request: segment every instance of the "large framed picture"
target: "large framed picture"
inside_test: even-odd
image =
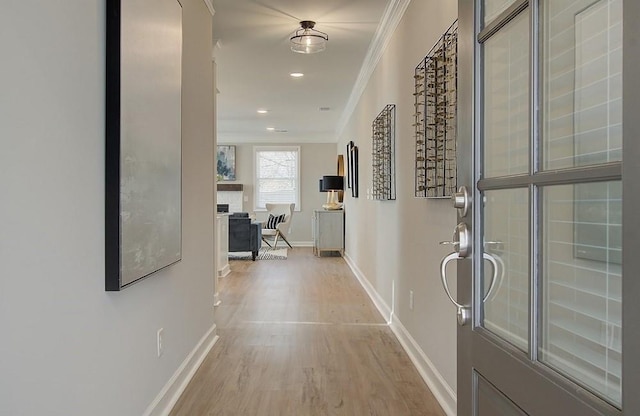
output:
[[[236,181],[236,162],[235,164],[236,157],[235,146],[231,145],[217,145],[217,176],[218,180],[223,181]]]
[[[107,0],[106,43],[106,163],[105,232],[105,290],[118,291],[152,274],[181,260],[182,250],[181,237],[182,125],[181,103],[182,89],[182,5],[176,0]]]

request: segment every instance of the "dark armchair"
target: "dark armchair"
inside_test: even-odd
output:
[[[252,222],[247,213],[234,213],[229,216],[229,252],[252,252],[252,259],[255,261],[262,243],[262,225],[258,222]]]

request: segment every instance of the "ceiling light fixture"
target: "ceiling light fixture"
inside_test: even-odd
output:
[[[257,113],[262,114],[267,114],[268,112],[268,110],[264,109],[261,109],[257,110]]]
[[[267,127],[266,130],[269,131],[275,131],[275,127]]]
[[[290,76],[294,78],[299,78],[304,76],[304,74],[303,73],[295,72],[294,73],[290,73]]]
[[[327,34],[314,29],[315,22],[306,20],[299,23],[301,27],[294,32],[290,39],[291,46],[291,50],[296,53],[311,54],[320,52],[325,50],[328,39],[328,35]]]

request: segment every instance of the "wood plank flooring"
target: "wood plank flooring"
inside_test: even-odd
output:
[[[391,416],[414,415],[444,415],[443,411],[415,369],[399,343],[341,257],[314,257],[310,248],[296,248],[288,251],[288,260],[231,261],[232,273],[221,280],[220,295],[223,302],[216,310],[215,317],[220,338],[172,411],[171,416],[222,415],[226,416],[283,415],[370,415]]]

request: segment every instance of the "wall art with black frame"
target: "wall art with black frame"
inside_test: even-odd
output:
[[[152,274],[181,260],[182,250],[181,194],[182,168],[182,126],[181,102],[182,90],[182,6],[177,0],[106,0],[106,149],[105,242],[105,290],[118,291]]]
[[[347,149],[347,186],[351,191],[352,197],[358,198],[358,185],[359,181],[358,174],[358,148],[353,141],[349,141],[346,147]]]

